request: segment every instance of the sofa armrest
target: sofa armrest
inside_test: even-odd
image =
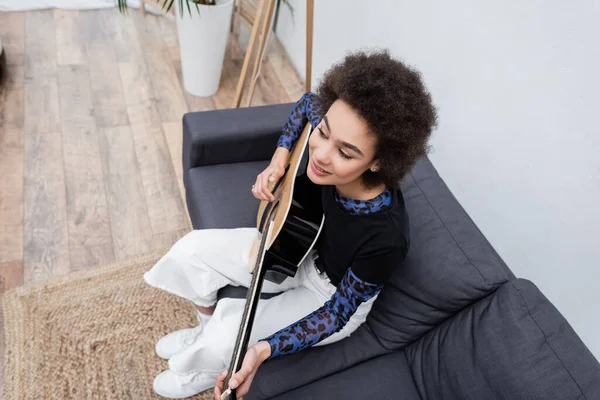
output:
[[[288,118],[293,109],[295,103],[273,105],[186,113],[183,118],[183,136],[182,157],[184,175],[192,168],[209,165],[240,162],[268,160],[273,156],[277,141]]]
[[[504,284],[493,293],[462,309],[459,313],[448,319],[405,348],[405,352],[417,389],[423,398],[451,400],[478,399],[542,400],[553,399],[600,399],[600,364],[567,321],[533,282],[523,278],[517,278]],[[441,377],[432,385],[432,378]]]
[[[369,328],[367,323],[364,323],[350,336],[337,342],[323,346],[316,346],[296,353],[275,358],[264,363],[259,369],[254,378],[252,385],[248,394],[244,396],[245,400],[269,399],[352,367],[365,361],[394,351],[384,348]]]

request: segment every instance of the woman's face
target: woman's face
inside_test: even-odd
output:
[[[361,176],[367,169],[379,166],[374,158],[377,144],[375,135],[369,133],[366,122],[344,102],[338,99],[332,105],[317,127],[313,129],[309,141],[309,164],[307,170],[307,174],[310,180],[319,185],[327,185],[344,186],[356,182],[360,182]]]

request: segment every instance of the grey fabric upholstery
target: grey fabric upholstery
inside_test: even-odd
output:
[[[338,398],[425,399],[600,399],[600,365],[558,311],[530,281],[516,278],[450,192],[428,159],[423,157],[403,181],[402,186],[410,219],[411,247],[407,257],[380,295],[366,321],[353,335],[339,342],[271,360],[260,367],[246,400],[263,399]],[[184,179],[188,209],[195,229],[224,227],[255,226],[258,203],[249,190],[257,175],[267,165],[293,103],[282,105],[189,114],[184,117]]]
[[[406,348],[407,358],[421,397],[428,400],[445,399],[452,400],[507,399],[537,400],[556,399],[579,399],[585,392],[590,400],[600,398],[598,382],[598,363],[564,318],[531,281],[523,279],[515,279],[501,287],[490,295],[467,307]],[[444,377],[433,385],[430,377]]]
[[[391,353],[391,351],[383,347],[379,341],[369,329],[367,324],[363,324],[349,338],[324,346],[318,346],[307,350],[271,360],[263,364],[256,375],[250,392],[244,400],[269,399],[327,377],[356,366],[371,359]]]
[[[421,159],[401,184],[410,221],[411,244],[407,258],[385,287],[369,316],[368,324],[386,347],[393,349],[400,348],[417,339],[461,309],[487,295],[505,282],[514,277],[456,200],[427,159]]]
[[[259,201],[251,194],[251,185],[256,181],[256,176],[265,169],[269,161],[252,161],[227,164],[223,164],[192,168],[184,178],[188,208],[194,229],[249,227],[256,226],[256,220]]]
[[[369,400],[373,399],[416,400],[422,399],[416,389],[403,351],[398,351],[393,353],[372,359],[357,365],[356,367],[344,370],[336,374],[318,380],[310,384],[288,392],[273,398],[279,400],[334,399],[354,399]],[[329,395],[322,397],[316,397],[315,393],[324,393]]]
[[[183,170],[184,174],[193,168],[202,166],[240,162],[269,160],[273,154],[277,140],[284,124],[294,105],[294,103],[247,108],[229,109],[206,112],[186,113],[183,118]]]

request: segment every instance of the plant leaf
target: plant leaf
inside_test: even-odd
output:
[[[192,17],[190,2],[194,3],[194,4],[200,16],[200,11],[199,4],[216,5],[216,0],[179,0],[179,4],[180,14],[182,18],[184,14],[184,1],[187,7],[188,12]],[[127,2],[127,0],[116,0],[117,6],[119,11],[123,14],[127,14],[129,9]],[[164,12],[169,12],[173,6],[175,0],[163,0],[161,9],[162,8]],[[155,0],[160,6],[161,0]]]

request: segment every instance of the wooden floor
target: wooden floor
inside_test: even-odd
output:
[[[172,19],[132,10],[124,17],[115,9],[87,11],[46,10],[22,13],[0,13],[0,33],[7,55],[7,77],[0,93],[0,302],[5,291],[26,283],[46,281],[51,277],[167,247],[191,229],[183,196],[181,161],[181,119],[185,112],[227,108],[231,107],[249,35],[246,27],[240,27],[238,36],[230,36],[219,92],[210,98],[193,97],[183,90],[176,27]],[[303,85],[281,46],[272,34],[251,105],[283,103],[299,99],[303,92]],[[3,376],[4,343],[2,315],[0,310],[0,384]]]

